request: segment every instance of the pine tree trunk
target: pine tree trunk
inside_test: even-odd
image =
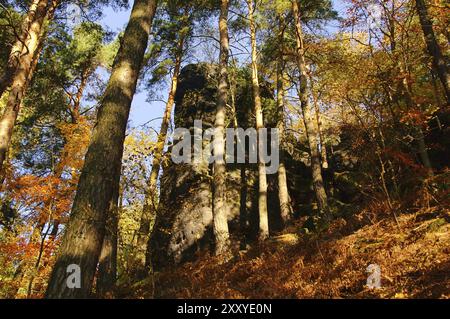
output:
[[[278,120],[277,127],[279,131],[280,145],[284,145],[285,133],[285,118],[284,95],[284,60],[283,56],[284,46],[284,30],[285,26],[284,19],[280,14],[279,19],[279,31],[278,36],[279,40],[279,48],[277,66],[277,77],[276,81],[277,85],[277,100]],[[287,181],[287,175],[284,160],[282,151],[278,171],[278,192],[280,204],[280,213],[282,220],[285,225],[290,221],[292,212],[288,190]]]
[[[310,150],[313,185],[320,213],[327,219],[330,217],[327,201],[327,195],[324,187],[319,152],[316,138],[317,134],[312,115],[310,103],[307,91],[307,81],[308,79],[304,54],[303,39],[302,27],[300,20],[298,2],[295,0],[292,3],[292,9],[295,21],[297,54],[297,62],[300,75],[300,86],[299,95],[304,121],[306,133]]]
[[[13,80],[14,75],[20,63],[21,57],[23,54],[27,54],[27,48],[24,48],[24,44],[28,39],[31,34],[30,26],[38,20],[40,19],[39,14],[43,13],[41,12],[37,13],[47,6],[48,0],[32,0],[27,14],[22,23],[21,33],[14,43],[11,49],[9,56],[8,61],[3,73],[0,78],[0,98],[5,91],[11,84]]]
[[[104,239],[108,215],[115,211],[121,168],[125,132],[131,105],[148,40],[152,23],[156,8],[156,0],[136,0],[132,9],[130,19],[123,36],[121,45],[114,62],[110,78],[98,112],[96,125],[86,155],[71,213],[50,279],[46,294],[46,298],[86,298],[90,296],[94,278]],[[69,288],[66,283],[67,277],[67,267],[72,264],[77,264],[81,270],[81,288]]]
[[[98,271],[98,275],[96,287],[98,297],[110,299],[114,298],[116,293],[115,289],[117,270],[117,246],[118,224],[118,211],[116,206],[107,217],[106,228],[99,260]],[[114,196],[115,201],[117,204],[118,196],[118,192]]]
[[[267,180],[265,164],[262,160],[261,155],[262,150],[266,147],[261,137],[261,131],[264,127],[263,117],[260,93],[257,64],[256,32],[255,22],[253,17],[254,5],[252,0],[247,0],[247,2],[249,13],[248,17],[250,25],[251,51],[252,69],[252,86],[254,101],[254,108],[256,119],[256,127],[258,135],[258,171],[259,191],[258,195],[259,221],[259,240],[266,240],[269,236],[269,230],[267,206]]]
[[[314,80],[310,79],[311,83],[311,92],[313,99],[314,110],[315,116],[315,122],[317,129],[317,138],[318,142],[317,142],[320,146],[320,150],[322,167],[323,169],[327,169],[328,168],[328,164],[326,147],[324,143],[322,131],[322,124],[318,102],[318,99],[314,91],[313,86],[313,81]]]
[[[429,17],[427,8],[424,0],[416,0],[416,7],[419,17],[422,30],[424,34],[425,39],[428,52],[432,58],[432,65],[442,84],[447,98],[447,104],[450,105],[450,76],[444,56],[442,54],[441,50],[434,34],[432,21]]]
[[[172,77],[170,90],[163,117],[160,130],[153,154],[152,166],[147,188],[139,229],[137,236],[135,271],[136,280],[143,280],[149,273],[150,260],[146,261],[146,252],[150,237],[150,227],[152,220],[156,214],[157,205],[156,201],[157,195],[157,182],[163,156],[164,147],[166,142],[167,134],[171,119],[171,115],[178,83],[178,79],[180,71],[184,44],[184,37],[181,37],[177,46],[177,55],[175,59],[175,63]]]
[[[53,18],[54,9],[53,4],[51,8],[47,9],[48,0],[44,0],[39,2],[34,19],[28,31],[28,36],[24,43],[23,51],[19,58],[16,70],[12,77],[12,81],[11,88],[3,114],[0,120],[0,173],[3,169],[3,166],[10,143],[15,123],[20,109],[21,103],[28,85],[31,79],[31,75],[38,61],[40,52],[39,48],[42,42],[43,34],[43,28],[45,17]]]
[[[89,78],[92,74],[94,72],[94,68],[88,67],[82,72],[80,82],[76,92],[75,97],[69,96],[69,101],[70,99],[71,103],[69,103],[68,110],[70,114],[71,118],[73,124],[77,124],[79,120],[80,116],[80,110],[81,102],[83,95],[85,89],[88,83]]]
[[[215,239],[215,254],[226,259],[231,255],[227,214],[225,202],[225,196],[226,186],[225,184],[226,170],[224,158],[225,154],[224,132],[225,124],[226,107],[228,96],[227,70],[228,64],[229,49],[228,28],[227,24],[229,0],[221,0],[219,21],[220,43],[220,61],[219,70],[220,74],[218,90],[217,107],[214,126],[215,130],[213,147],[213,151],[215,159],[213,167],[213,228]]]
[[[3,184],[5,180],[6,176],[6,167],[9,159],[8,158],[8,151],[7,149],[4,155],[4,160],[0,165],[0,192],[3,188]],[[42,49],[42,41],[37,49],[38,51],[32,62],[29,74],[28,75],[27,83],[30,83],[31,79],[36,68],[38,63],[40,52]]]

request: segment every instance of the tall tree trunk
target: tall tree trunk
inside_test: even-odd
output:
[[[328,168],[328,164],[326,147],[324,143],[323,135],[322,130],[322,122],[320,114],[320,111],[318,103],[318,98],[314,91],[312,78],[310,78],[311,88],[311,92],[313,99],[314,111],[315,115],[315,119],[317,130],[317,137],[318,143],[320,146],[320,150],[322,167],[323,169],[327,169]]]
[[[122,43],[115,59],[110,78],[97,114],[97,121],[85,159],[72,209],[71,215],[64,234],[56,262],[50,278],[46,294],[46,298],[85,298],[90,296],[96,269],[103,243],[108,215],[114,212],[117,201],[125,132],[131,105],[148,40],[152,23],[156,8],[156,0],[135,0],[130,18],[122,39]],[[67,267],[72,264],[77,264],[81,270],[81,288],[69,288],[66,283],[67,275]]]
[[[67,94],[69,99],[68,111],[69,111],[71,118],[73,124],[77,124],[79,120],[80,116],[80,112],[81,102],[83,95],[85,89],[88,83],[89,78],[92,74],[94,72],[94,68],[88,67],[81,73],[80,83],[77,89],[75,94],[73,95],[69,93]]]
[[[416,0],[416,7],[419,17],[422,30],[424,34],[425,39],[428,52],[432,58],[432,65],[442,84],[447,98],[447,105],[450,105],[450,76],[444,56],[442,54],[441,50],[434,34],[432,21],[429,17],[427,8],[424,0]]]
[[[248,184],[247,186],[246,164],[242,163],[240,166],[240,201],[239,224],[240,230],[242,235],[240,241],[240,247],[244,250],[246,246],[248,241],[249,220],[248,216],[247,197],[247,193]],[[236,105],[236,89],[237,87],[236,60],[233,59],[230,68],[228,69],[228,73],[229,93],[231,101],[231,107],[233,114],[233,128],[236,129],[238,128],[238,121]],[[240,136],[236,135],[236,143],[242,143]]]
[[[320,155],[318,151],[317,142],[316,138],[317,134],[312,115],[310,103],[307,91],[308,86],[307,83],[308,77],[306,67],[304,52],[302,28],[300,18],[299,8],[297,0],[292,0],[292,9],[295,21],[296,37],[297,61],[298,67],[300,74],[300,86],[299,95],[304,121],[309,147],[310,149],[313,184],[318,206],[320,212],[326,219],[330,218],[327,200],[327,195],[324,187],[320,159]]]
[[[42,49],[43,45],[42,41],[41,41],[37,50],[37,54],[34,56],[27,79],[27,86],[31,81],[32,77],[37,67],[39,59],[39,56]],[[0,192],[3,188],[3,184],[5,180],[6,176],[6,172],[8,163],[8,150],[6,150],[3,163],[0,163]]]
[[[51,8],[47,8],[48,0],[41,0],[36,9],[35,18],[31,24],[28,32],[28,36],[23,45],[23,51],[19,58],[16,70],[12,78],[11,88],[3,114],[0,120],[0,173],[2,169],[10,143],[14,127],[20,108],[21,103],[28,85],[30,81],[32,72],[35,66],[33,60],[37,62],[40,51],[39,48],[42,41],[44,31],[43,28],[45,17],[53,18],[53,14],[57,4],[52,3]]]
[[[279,131],[280,143],[282,147],[285,139],[285,129],[284,84],[284,60],[283,56],[284,46],[284,33],[285,25],[284,18],[281,13],[278,18],[279,20],[279,28],[278,33],[279,49],[277,63],[277,77],[276,81],[277,85],[277,104],[278,116],[277,127]],[[278,171],[278,193],[280,205],[280,211],[282,220],[285,225],[290,221],[292,213],[292,208],[290,204],[290,200],[288,191],[286,167],[285,166],[283,153],[282,151]]]
[[[254,8],[253,0],[247,0],[247,3],[249,12],[248,16],[250,27],[252,72],[252,86],[254,101],[254,108],[256,120],[256,127],[258,138],[258,171],[259,191],[258,195],[259,221],[259,240],[266,240],[269,236],[269,228],[267,206],[267,180],[265,164],[262,160],[261,153],[265,146],[261,137],[261,131],[264,127],[263,116],[260,93],[259,81],[258,76],[257,59],[256,36],[256,29],[253,14],[255,9]]]
[[[117,270],[117,256],[118,222],[118,214],[117,203],[113,210],[108,214],[106,223],[105,234],[99,259],[98,271],[98,275],[96,284],[97,296],[103,298],[111,299],[115,297],[115,289]],[[117,190],[117,194],[114,195],[115,203],[118,201],[118,188]]]
[[[164,147],[166,142],[167,134],[171,119],[171,115],[178,83],[178,79],[180,71],[183,54],[184,40],[184,35],[178,41],[173,73],[171,81],[171,85],[159,133],[153,154],[152,168],[148,182],[142,214],[140,222],[140,226],[137,234],[137,238],[135,268],[135,280],[143,280],[148,274],[150,269],[151,261],[146,259],[147,244],[149,246],[150,234],[150,227],[152,220],[156,214],[157,205],[156,201],[157,193],[157,182],[163,156]],[[151,254],[147,254],[149,259]]]
[[[29,8],[27,14],[22,23],[21,31],[13,45],[11,49],[7,63],[3,73],[0,78],[0,98],[5,91],[11,84],[13,80],[14,75],[17,70],[22,55],[27,53],[27,49],[24,45],[31,34],[30,26],[34,23],[36,19],[40,19],[39,14],[43,13],[41,12],[37,13],[47,6],[48,0],[32,0]]]
[[[225,183],[226,173],[225,160],[224,162],[225,151],[224,132],[225,124],[226,108],[228,96],[227,70],[228,64],[229,49],[228,28],[227,24],[229,0],[221,0],[219,21],[220,43],[220,57],[219,70],[220,74],[218,90],[217,105],[215,120],[214,124],[215,128],[213,148],[214,157],[213,174],[213,228],[215,239],[215,254],[224,257],[225,259],[230,257],[231,253],[228,224],[227,213],[225,202],[225,195],[226,187]]]

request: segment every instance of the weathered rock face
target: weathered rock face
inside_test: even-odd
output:
[[[161,188],[160,201],[150,247],[153,264],[156,269],[188,259],[193,257],[198,250],[213,245],[212,230],[212,196],[210,166],[206,163],[189,163],[175,164],[169,159],[165,164],[160,182]],[[206,64],[187,65],[181,72],[175,102],[174,120],[176,128],[187,128],[193,133],[194,120],[202,120],[203,130],[213,127],[216,107],[216,90],[217,86],[216,67]],[[229,165],[227,175],[227,198],[230,226],[233,230],[233,223],[238,224],[241,213],[241,194],[244,190],[241,181],[241,167],[237,165]],[[247,195],[246,206],[249,210],[253,207],[251,197]],[[255,187],[251,185],[245,188],[246,193]],[[245,178],[253,183],[254,179]]]
[[[149,251],[153,265],[156,270],[194,258],[197,252],[213,248],[214,244],[212,229],[212,193],[211,167],[206,163],[190,163],[176,164],[168,157],[163,166],[163,174],[160,181],[160,201],[149,247]],[[203,131],[213,127],[216,108],[217,76],[217,67],[209,64],[190,64],[183,68],[180,75],[178,88],[175,98],[174,122],[176,128],[187,128],[194,133],[194,120],[202,120]],[[258,230],[257,169],[256,164],[227,164],[226,193],[230,234],[233,245],[245,246],[248,241],[256,240]],[[253,102],[249,70],[244,69],[239,71],[234,80],[236,84],[235,90],[236,116],[238,126],[244,129],[254,126]],[[304,175],[309,171],[301,161],[290,158],[287,162],[290,193],[294,204],[307,202],[311,198],[310,177]],[[280,217],[277,184],[277,174],[268,175],[268,208],[271,231],[276,230],[280,222]],[[261,93],[266,127],[275,127],[276,113],[273,92],[269,83],[261,79]],[[226,125],[233,127],[233,113],[231,107],[228,111]]]
[[[179,164],[175,165],[169,165],[164,172],[161,182],[161,189],[163,189],[160,200],[160,205],[152,238],[152,251],[153,261],[156,266],[180,262],[183,258],[183,253],[187,250],[195,250],[198,246],[208,245],[208,242],[203,239],[209,230],[212,220],[212,194],[208,174],[200,172],[193,165],[187,164]]]

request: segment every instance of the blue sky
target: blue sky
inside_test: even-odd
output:
[[[143,124],[153,119],[161,117],[163,114],[165,105],[161,102],[146,102],[147,95],[146,92],[138,92],[134,97],[130,114],[130,127],[135,127]],[[104,10],[103,17],[100,22],[102,25],[112,31],[117,32],[123,31],[129,18],[131,8],[131,4],[128,10],[117,11],[109,7]],[[334,9],[339,12],[340,16],[345,16],[345,6],[342,0],[332,0]],[[159,132],[160,120],[152,121],[151,126]],[[334,21],[328,30],[332,30],[336,23]]]

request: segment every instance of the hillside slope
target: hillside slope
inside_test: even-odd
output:
[[[450,298],[450,214],[448,209],[441,207],[432,207],[411,213],[399,214],[396,222],[391,214],[379,214],[376,219],[370,212],[362,212],[348,220],[336,219],[326,233],[307,235],[295,230],[300,229],[301,221],[287,229],[285,233],[274,237],[262,246],[245,251],[240,251],[238,258],[221,265],[214,257],[204,256],[194,263],[187,263],[171,271],[155,274],[155,298],[367,298]],[[381,269],[381,289],[367,289],[366,284],[367,276],[366,269],[369,264],[378,264]],[[150,297],[148,287],[142,287],[136,291],[139,297]]]

